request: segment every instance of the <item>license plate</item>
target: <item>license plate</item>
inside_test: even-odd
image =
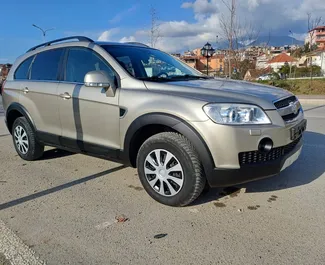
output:
[[[301,153],[302,149],[302,146],[298,151],[288,158],[287,159],[284,164],[282,168],[281,167],[281,171],[282,171],[293,164],[299,157]]]
[[[291,140],[293,140],[293,141],[299,138],[306,129],[307,125],[307,121],[305,120],[303,120],[303,121],[294,127],[290,129]]]

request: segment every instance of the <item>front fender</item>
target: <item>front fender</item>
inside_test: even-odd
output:
[[[197,152],[199,156],[200,160],[203,165],[206,174],[209,174],[214,167],[214,163],[209,149],[204,140],[198,132],[187,122],[175,116],[169,114],[159,113],[149,113],[151,114],[146,114],[139,117],[134,121],[132,122],[127,131],[124,142],[124,150],[123,152],[126,159],[130,162],[130,146],[131,148],[133,138],[136,134],[138,130],[145,126],[150,125],[162,125],[167,126],[186,137],[192,144]]]

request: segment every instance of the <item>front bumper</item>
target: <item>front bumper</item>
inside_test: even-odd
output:
[[[238,169],[224,169],[216,168],[210,172],[209,176],[207,176],[210,187],[221,187],[235,185],[272,176],[279,174],[282,170],[288,166],[286,162],[288,159],[291,165],[298,157],[300,153],[303,143],[302,137],[300,140],[291,151],[277,159],[272,161],[263,162],[259,164],[247,165],[243,165]],[[294,160],[289,160],[294,156]]]

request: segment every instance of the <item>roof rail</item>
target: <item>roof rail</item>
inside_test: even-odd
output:
[[[71,36],[73,37],[69,37],[58,39],[41,44],[31,48],[26,52],[29,52],[41,47],[49,46],[54,43],[62,42],[63,41],[77,39],[79,41],[94,42],[93,40],[87,37],[81,36]]]
[[[138,45],[144,47],[148,47],[149,49],[149,46],[145,44],[138,42],[126,42],[127,44],[131,44]]]

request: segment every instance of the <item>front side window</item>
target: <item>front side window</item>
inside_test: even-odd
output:
[[[84,83],[84,78],[87,73],[91,71],[104,71],[114,80],[115,74],[113,70],[108,66],[108,64],[93,51],[89,49],[81,48],[73,48],[69,50],[66,68],[65,81],[69,82]]]
[[[195,79],[208,78],[206,77],[184,63],[165,53],[155,49],[141,47],[116,45],[103,45],[102,47],[127,71],[136,78],[142,80],[159,81],[177,81],[191,79]]]
[[[31,80],[43,80],[54,81],[58,80],[58,73],[60,60],[64,50],[62,49],[54,49],[56,50],[51,50],[43,52],[37,54],[35,59],[32,65],[31,72]]]
[[[28,75],[30,66],[33,60],[34,56],[27,58],[21,65],[20,63],[20,65],[17,69],[14,75],[14,79],[25,80],[23,79],[28,79]]]

